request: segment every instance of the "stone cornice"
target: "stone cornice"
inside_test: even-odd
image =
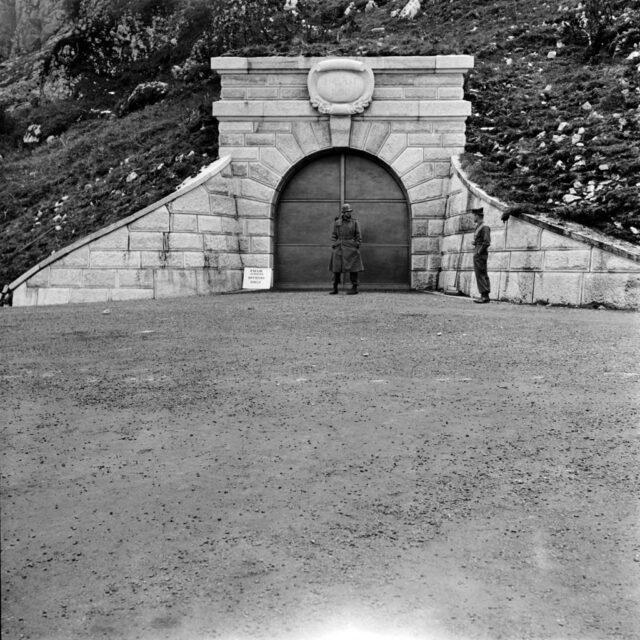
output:
[[[467,55],[438,55],[436,56],[387,56],[375,57],[353,56],[342,56],[351,60],[361,61],[374,71],[406,73],[450,73],[455,72],[464,73],[474,67],[474,57]],[[264,73],[293,73],[308,72],[315,64],[332,59],[341,59],[337,56],[317,57],[293,57],[276,56],[272,57],[219,57],[211,58],[211,69],[219,74]]]

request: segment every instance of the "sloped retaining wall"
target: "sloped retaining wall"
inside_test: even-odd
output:
[[[491,227],[492,243],[489,254],[488,266],[493,298],[520,303],[542,303],[576,305],[601,305],[622,309],[640,309],[640,248],[624,243],[618,243],[579,225],[544,219],[523,214],[511,215],[505,223],[501,219],[508,206],[489,196],[466,177],[457,158],[453,158],[449,195],[442,242],[442,265],[438,287],[446,292],[458,292],[472,296],[478,295],[473,269],[473,215],[464,210],[483,206],[486,223]]]
[[[211,165],[202,173],[177,191],[145,209],[82,239],[42,261],[11,284],[14,306],[58,304],[198,295],[241,289],[243,269],[247,260],[250,264],[250,243],[254,230],[251,219],[240,220],[237,214],[236,199],[232,193],[229,158],[222,158]]]

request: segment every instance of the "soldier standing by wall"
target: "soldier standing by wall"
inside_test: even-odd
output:
[[[349,272],[352,289],[347,294],[354,295],[358,293],[358,272],[364,270],[359,249],[361,244],[361,234],[358,221],[352,218],[352,207],[346,202],[342,207],[340,216],[335,219],[331,238],[332,242],[332,252],[329,269],[333,272],[333,289],[330,294],[337,294],[340,281],[341,273]]]
[[[475,228],[473,244],[474,248],[473,263],[477,286],[481,296],[479,299],[475,299],[474,302],[479,303],[489,303],[490,283],[487,270],[488,249],[491,243],[491,238],[490,229],[484,222],[484,214],[482,208],[471,209],[474,215]]]

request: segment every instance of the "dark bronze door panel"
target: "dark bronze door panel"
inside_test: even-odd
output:
[[[402,190],[391,175],[383,167],[367,157],[348,153],[336,153],[318,158],[301,168],[289,181],[283,191],[278,204],[276,227],[275,266],[275,287],[280,288],[326,288],[332,279],[328,268],[331,251],[331,232],[335,217],[339,215],[341,204],[348,201],[351,205],[362,229],[363,241],[361,249],[365,271],[360,276],[361,288],[409,289],[410,283],[409,246],[409,225],[406,201]]]

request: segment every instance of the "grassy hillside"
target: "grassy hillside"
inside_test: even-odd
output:
[[[4,62],[0,68],[0,287],[46,256],[85,235],[130,214],[173,191],[180,182],[217,157],[217,122],[208,115],[219,87],[206,62],[211,55],[417,55],[468,53],[476,57],[476,66],[466,80],[466,94],[473,106],[464,165],[476,183],[518,209],[577,221],[626,241],[640,243],[640,1],[589,0],[581,8],[577,2],[517,2],[513,0],[423,0],[415,17],[400,17],[407,1],[299,1],[295,9],[284,10],[285,0],[220,0],[215,4],[202,0],[121,0],[90,2],[70,2],[73,23],[64,37],[36,56]],[[164,96],[133,104],[125,103],[137,83],[149,81],[164,81]]]

